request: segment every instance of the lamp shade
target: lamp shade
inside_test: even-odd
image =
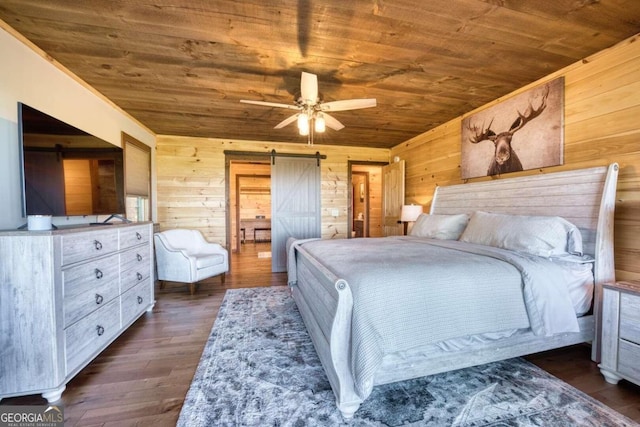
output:
[[[416,221],[419,215],[423,213],[423,206],[419,205],[415,205],[402,205],[401,216],[400,221],[405,222],[412,222]]]

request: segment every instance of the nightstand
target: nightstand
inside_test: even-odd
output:
[[[602,332],[602,351],[600,369],[607,382],[617,384],[620,379],[625,379],[634,383],[640,385],[640,282],[618,282],[603,285]]]

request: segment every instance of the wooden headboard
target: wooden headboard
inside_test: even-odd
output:
[[[599,284],[615,280],[615,271],[613,255],[613,227],[618,165],[614,163],[606,166],[536,175],[438,187],[436,188],[429,213],[438,214],[472,213],[478,210],[482,211],[522,215],[535,215],[560,216],[575,224],[582,232],[584,251],[595,258],[594,273],[595,282]]]

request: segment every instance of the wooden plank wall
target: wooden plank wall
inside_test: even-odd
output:
[[[621,166],[618,184],[615,225],[615,244],[616,278],[620,280],[640,279],[640,42],[634,37],[516,91],[513,95],[560,76],[565,76],[565,146],[563,166],[548,168],[505,175],[514,176],[588,167],[618,162]],[[406,181],[405,202],[423,204],[428,210],[435,185],[461,184],[460,173],[461,116],[395,147],[391,151],[391,156],[399,156],[406,161]],[[498,99],[482,108],[490,107],[503,99]],[[484,177],[472,181],[492,179]]]
[[[157,139],[156,163],[157,167],[157,202],[158,220],[161,230],[176,228],[192,228],[201,230],[208,240],[226,245],[225,212],[226,207],[225,190],[225,161],[224,150],[249,151],[268,153],[273,149],[281,153],[295,153],[314,154],[318,152],[328,157],[321,162],[322,176],[321,201],[322,205],[322,238],[343,238],[347,236],[348,192],[348,160],[358,161],[389,162],[389,150],[376,148],[325,146],[319,145],[309,146],[303,142],[299,144],[200,138],[160,135]],[[331,216],[334,209],[340,214],[336,217]]]

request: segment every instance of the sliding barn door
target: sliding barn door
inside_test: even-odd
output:
[[[383,214],[384,236],[400,235],[404,234],[403,224],[399,223],[402,207],[404,203],[405,191],[405,161],[401,160],[382,167],[383,183]]]
[[[319,159],[315,158],[280,157],[276,156],[272,162],[271,173],[272,239],[272,272],[286,272],[286,242],[289,237],[302,238],[321,237],[321,209],[320,202],[321,176]]]

